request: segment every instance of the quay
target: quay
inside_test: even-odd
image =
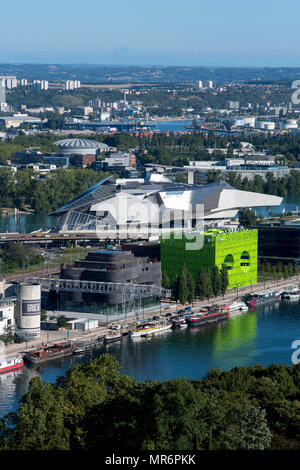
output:
[[[41,330],[41,336],[33,341],[19,344],[15,343],[9,345],[5,347],[5,353],[11,355],[21,353],[25,354],[39,347],[47,345],[52,345],[56,343],[73,342],[79,348],[84,348],[89,349],[100,343],[99,338],[103,338],[111,331],[111,327],[124,324],[125,319],[114,321],[112,317],[111,321],[96,328],[89,332],[80,332],[77,330],[69,330],[63,329],[56,331],[51,331]],[[191,306],[194,311],[208,304],[222,304],[226,301],[231,301],[252,292],[258,292],[267,289],[279,290],[293,283],[299,283],[299,276],[294,276],[284,280],[273,280],[261,282],[254,285],[228,291],[224,296],[220,296],[202,301],[195,301]],[[144,312],[143,319],[149,320],[156,315],[171,313],[175,315],[178,310],[185,307],[170,301],[164,304],[159,308]],[[137,318],[137,314],[133,312],[127,315],[126,321],[129,325],[121,330],[123,334],[127,334],[129,330],[135,326]],[[93,313],[93,318],[98,315]],[[54,312],[48,312],[49,315]],[[61,314],[68,312],[59,312]],[[85,317],[88,315],[84,313]]]

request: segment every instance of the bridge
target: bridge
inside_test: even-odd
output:
[[[141,300],[141,298],[151,297],[170,298],[171,296],[171,291],[162,287],[150,285],[127,283],[104,282],[80,280],[60,279],[33,277],[26,277],[25,282],[33,284],[40,284],[42,289],[47,290],[77,292],[89,293],[106,295],[110,294],[117,293],[122,295],[122,308],[125,315],[126,311],[126,304],[131,307],[136,299]]]
[[[10,233],[0,234],[0,245],[8,242],[37,243],[50,243],[54,241],[60,241],[65,242],[68,240],[75,242],[84,241],[94,241],[117,240],[125,240],[129,239],[144,240],[148,240],[151,235],[150,233],[148,237],[144,232],[142,235],[135,233],[128,233],[125,231],[121,232],[115,230],[113,231],[109,231],[85,233],[68,233],[32,234]]]

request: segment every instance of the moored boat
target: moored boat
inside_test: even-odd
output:
[[[211,306],[213,307],[208,307],[204,308],[198,313],[193,315],[188,319],[187,320],[188,325],[191,326],[197,326],[206,325],[210,323],[213,323],[221,321],[229,318],[230,313],[229,315],[228,309],[223,309],[217,306]]]
[[[22,357],[2,357],[4,358],[0,358],[0,374],[13,371],[22,368],[24,365],[24,361]]]
[[[149,324],[137,329],[129,331],[128,333],[131,338],[143,337],[146,335],[154,334],[171,329],[172,325],[171,323],[167,322],[166,323],[162,323],[154,324],[156,323]]]
[[[85,348],[77,348],[79,349],[74,349],[73,354],[76,355],[80,355],[85,354]]]
[[[221,309],[224,309],[228,311],[230,316],[233,316],[240,313],[248,311],[248,307],[246,303],[241,301],[234,301],[232,302],[221,306]]]
[[[270,290],[265,290],[267,291],[256,292],[258,293],[249,294],[245,301],[246,304],[251,307],[254,307],[258,305],[263,305],[268,303],[275,302],[280,300],[280,294],[274,291]]]
[[[73,354],[74,346],[70,341],[66,343],[57,343],[53,345],[49,345],[43,346],[33,351],[29,352],[24,355],[24,361],[29,363],[36,364]]]
[[[294,301],[298,301],[300,298],[300,290],[298,286],[296,286],[292,285],[294,286],[289,286],[286,290],[281,293],[281,298],[284,300]]]
[[[117,333],[113,334],[109,334],[104,337],[104,344],[112,343],[117,341],[121,341],[123,338],[123,337],[122,333]]]
[[[183,328],[188,326],[186,319],[187,318],[180,318],[178,319],[174,319],[172,322],[172,329],[179,328]]]

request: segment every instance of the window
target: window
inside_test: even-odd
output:
[[[228,270],[233,270],[234,268],[234,259],[232,254],[228,254],[225,258],[224,260],[224,264],[226,265]]]

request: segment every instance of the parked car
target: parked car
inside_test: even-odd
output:
[[[153,320],[160,320],[160,316],[153,316]]]

